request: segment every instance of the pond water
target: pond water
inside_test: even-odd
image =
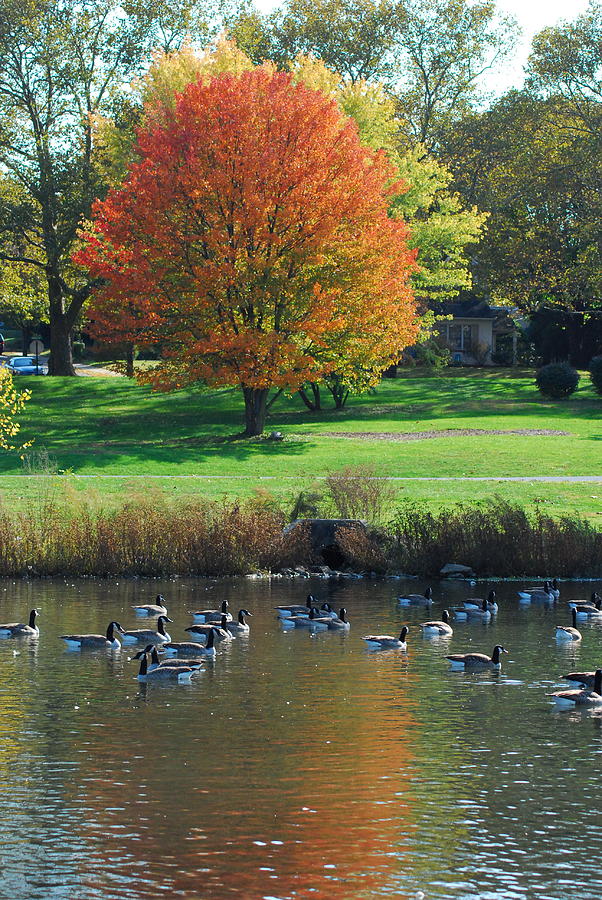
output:
[[[564,597],[588,597],[600,584],[563,584],[557,607],[519,606],[515,584],[496,585],[501,609],[491,624],[455,623],[452,639],[426,640],[414,625],[471,595],[484,596],[490,584],[434,583],[433,611],[400,609],[395,598],[406,590],[424,590],[421,581],[227,580],[179,579],[172,581],[0,581],[0,621],[24,621],[32,606],[41,608],[39,640],[0,640],[0,762],[4,792],[0,809],[1,897],[10,900],[144,900],[156,897],[357,900],[384,896],[440,898],[532,898],[572,900],[601,896],[602,712],[557,711],[547,694],[559,685],[559,674],[602,664],[602,625],[581,624],[582,644],[568,648],[555,644],[554,623],[570,624]],[[112,617],[127,627],[142,627],[129,606],[152,601],[159,591],[167,597],[174,640],[186,639],[191,609],[217,607],[223,599],[253,612],[250,635],[222,645],[191,686],[140,684],[130,648],[115,652],[68,652],[58,635],[67,632],[103,632]],[[303,601],[309,589],[322,601],[347,608],[352,627],[348,634],[282,630],[272,606]],[[444,655],[472,649],[489,653],[498,641],[509,649],[500,675],[451,673]],[[365,632],[398,633],[403,622],[410,625],[407,651],[370,652],[360,638]]]

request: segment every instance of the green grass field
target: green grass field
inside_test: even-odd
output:
[[[235,438],[242,426],[242,405],[238,390],[195,389],[160,395],[120,377],[27,378],[33,395],[22,421],[22,438],[36,440],[26,467],[16,454],[1,455],[1,497],[8,502],[35,502],[46,476],[56,469],[62,476],[53,479],[54,489],[81,492],[104,503],[115,503],[133,491],[159,490],[177,498],[187,496],[247,496],[260,488],[288,501],[317,477],[339,471],[346,466],[367,466],[379,475],[427,480],[393,482],[397,494],[436,507],[458,500],[482,500],[494,494],[528,504],[542,500],[550,510],[600,516],[602,485],[441,481],[431,480],[443,476],[559,476],[602,475],[602,399],[594,393],[585,374],[579,391],[566,401],[544,401],[535,390],[532,371],[451,369],[431,376],[411,370],[395,380],[384,380],[374,394],[352,398],[345,410],[310,414],[298,397],[280,398],[272,409],[267,428],[283,431],[285,441]],[[562,435],[501,434],[456,435],[425,440],[399,441],[375,436],[460,429],[499,430],[557,430]]]

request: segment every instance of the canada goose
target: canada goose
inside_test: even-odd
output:
[[[517,593],[522,603],[534,601],[545,602],[553,602],[557,598],[553,592],[551,581],[545,581],[542,587],[525,588]]]
[[[0,638],[4,638],[24,636],[34,637],[39,635],[39,629],[35,623],[38,612],[37,608],[30,611],[28,624],[18,623],[10,623],[0,624]]]
[[[207,655],[205,645],[197,642],[169,642],[161,645],[161,648],[166,658],[183,657],[201,657]]]
[[[569,607],[576,610],[577,615],[577,619],[582,621],[591,618],[595,618],[602,617],[602,598],[595,590],[591,595],[591,601],[588,603],[575,600],[568,600]]]
[[[216,656],[215,639],[216,630],[214,627],[207,635],[207,641],[205,645],[202,649],[201,655],[213,658]]]
[[[221,614],[221,623],[210,623],[193,625],[186,628],[185,631],[198,638],[206,638],[212,632],[215,642],[230,641],[233,639],[233,634],[225,627],[229,624],[226,613]]]
[[[497,671],[501,669],[501,661],[500,657],[501,653],[509,653],[502,645],[496,645],[493,649],[491,657],[481,653],[453,654],[445,657],[450,661],[452,669],[462,670],[473,669],[491,669]]]
[[[427,606],[432,604],[432,588],[428,587],[424,592],[424,595],[416,594],[411,594],[400,596],[398,600],[399,605],[403,607],[418,606]]]
[[[72,634],[60,636],[66,643],[68,649],[74,649],[78,650],[86,648],[99,649],[120,649],[121,645],[114,633],[114,630],[123,635],[123,627],[116,621],[111,621],[107,628],[105,636],[98,634]]]
[[[188,667],[174,666],[158,666],[154,668],[149,668],[148,663],[148,657],[146,651],[144,651],[141,659],[139,672],[137,678],[140,682],[157,681],[164,681],[180,683],[191,683],[191,678],[194,672],[199,670]]]
[[[469,619],[478,619],[482,621],[489,621],[492,616],[492,612],[490,608],[488,599],[484,599],[482,602],[481,607],[465,607]]]
[[[595,671],[590,671],[588,672],[572,672],[562,676],[561,678],[568,681],[569,683],[593,689],[595,676]]]
[[[480,607],[474,606],[468,606],[464,605],[460,607],[453,608],[454,616],[458,621],[466,621],[467,619],[480,620],[486,622],[490,621],[492,613],[489,608],[488,600],[484,600],[480,601]]]
[[[442,615],[442,620],[438,621],[438,620],[421,623],[419,627],[422,629],[423,636],[433,637],[440,636],[450,636],[453,634],[453,630],[449,623],[449,615],[448,610],[443,610]]]
[[[333,619],[337,619],[338,617],[335,609],[333,609],[329,603],[327,601],[321,605],[320,609],[320,613],[323,618],[328,616]]]
[[[156,598],[156,604],[136,605],[130,607],[135,610],[137,616],[152,616],[167,615],[167,609],[163,595],[158,594]]]
[[[469,610],[474,609],[483,610],[483,599],[479,598],[469,598],[464,601],[463,607]],[[498,605],[495,599],[496,597],[496,590],[490,590],[487,597],[487,609],[493,614],[498,612]]]
[[[225,627],[227,631],[233,634],[245,634],[250,632],[250,625],[245,621],[245,616],[253,616],[247,609],[240,609],[238,613],[237,620],[224,623],[222,623],[222,627]]]
[[[602,705],[602,669],[596,669],[594,677],[593,688],[570,689],[557,692],[551,694],[557,706],[564,708],[574,708],[577,706],[598,706]]]
[[[146,654],[150,653],[150,663],[147,668],[150,670],[159,667],[164,667],[168,666],[175,667],[187,667],[193,669],[201,668],[202,663],[200,657],[192,658],[188,658],[170,657],[160,660],[157,650],[157,645],[153,644],[149,644],[142,650],[138,651],[132,658],[132,660],[139,660]]]
[[[389,649],[396,648],[404,651],[408,648],[406,640],[409,629],[407,625],[402,627],[399,638],[387,635],[367,635],[361,638],[368,644],[369,649]]]
[[[226,615],[228,621],[232,621],[232,617],[228,610],[228,601],[224,599],[219,610],[200,610],[192,613],[194,623],[220,623],[222,615]]]
[[[165,622],[173,622],[173,620],[165,615],[159,615],[157,622],[157,630],[155,631],[148,629],[140,629],[125,631],[122,632],[123,644],[140,643],[162,643],[171,641],[170,635],[165,631]]]
[[[282,626],[286,628],[293,627],[303,627],[315,630],[326,630],[331,617],[320,617],[318,607],[312,607],[309,611],[309,615],[299,615],[288,618],[283,618],[281,621]]]
[[[316,604],[316,599],[312,594],[308,594],[304,605],[293,604],[274,607],[275,610],[280,618],[290,618],[299,615],[309,616],[309,610]]]
[[[328,624],[328,630],[350,630],[350,623],[346,617],[346,609],[343,607],[341,607],[338,615],[336,618],[332,618]]]
[[[556,640],[559,642],[577,642],[582,640],[582,634],[576,629],[577,619],[577,610],[573,607],[571,611],[572,615],[572,626],[556,626]]]
[[[183,655],[210,657],[212,658],[216,656],[215,641],[215,633],[220,630],[217,626],[213,626],[206,634],[206,645],[195,642],[171,642],[162,645],[162,649],[167,657]]]

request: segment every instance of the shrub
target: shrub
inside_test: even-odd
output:
[[[561,399],[570,396],[577,388],[579,381],[579,373],[567,362],[553,363],[544,366],[537,371],[536,378],[536,383],[539,390],[544,396],[554,399]]]
[[[383,574],[390,568],[383,546],[382,536],[375,533],[371,534],[360,528],[338,528],[336,534],[336,543],[346,562],[352,569]]]
[[[395,493],[388,479],[377,476],[374,470],[366,465],[362,467],[348,467],[327,477],[325,482],[336,517],[365,520],[374,525],[380,523],[389,509],[394,498]]]
[[[577,515],[552,518],[540,507],[534,512],[497,498],[488,504],[459,504],[434,513],[408,501],[400,506],[394,520],[387,529],[391,543],[385,550],[391,569],[417,575],[436,575],[446,563],[460,561],[482,576],[508,577],[553,572],[560,577],[600,577],[602,573],[602,534],[591,524]]]
[[[602,355],[592,357],[589,366],[590,377],[595,390],[597,393],[602,395]]]

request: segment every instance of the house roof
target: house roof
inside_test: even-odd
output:
[[[475,299],[445,301],[437,304],[437,312],[446,315],[451,315],[457,318],[490,319],[494,319],[507,311],[502,308],[496,308],[489,305],[485,300]]]

